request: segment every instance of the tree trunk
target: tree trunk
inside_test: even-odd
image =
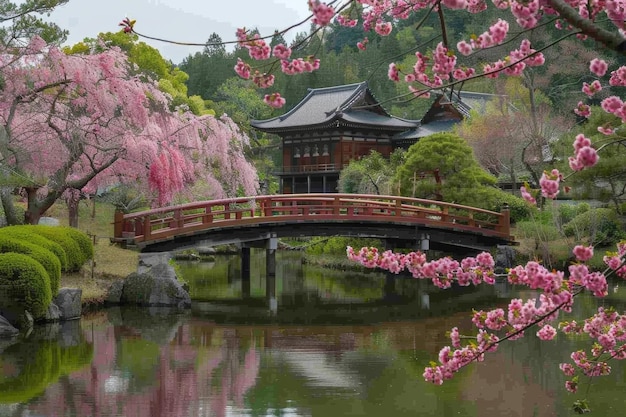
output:
[[[78,228],[78,224],[79,218],[78,211],[80,200],[73,198],[68,198],[66,203],[68,208],[68,217],[69,215],[68,222],[70,227]]]
[[[0,199],[7,223],[7,225],[14,225],[21,224],[21,220],[18,218],[14,208],[13,197],[11,191],[11,187],[0,187]]]
[[[24,187],[27,197],[27,207],[24,220],[25,224],[31,224],[35,225],[38,224],[40,219],[45,213],[54,203],[58,197],[58,193],[50,193],[44,197],[38,199],[37,194],[39,187]]]

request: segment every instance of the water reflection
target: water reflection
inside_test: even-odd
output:
[[[455,324],[468,332],[471,306],[483,303],[485,307],[506,304],[513,290],[505,285],[482,292],[458,289],[445,293],[411,280],[395,282],[396,299],[384,299],[385,276],[364,283],[346,273],[336,279],[322,271],[313,273],[303,265],[293,266],[295,279],[287,278],[279,287],[283,309],[271,321],[252,300],[247,312],[243,303],[235,303],[236,278],[203,276],[208,288],[201,290],[216,298],[182,313],[161,308],[149,309],[113,308],[85,318],[64,329],[38,329],[37,333],[0,351],[0,416],[289,416],[388,416],[573,416],[570,406],[574,398],[562,389],[564,381],[557,364],[582,342],[566,339],[546,343],[532,337],[503,346],[484,363],[473,365],[442,387],[423,382],[422,371],[447,341],[445,334]],[[595,415],[620,415],[626,405],[624,370],[618,366],[610,377],[599,379],[588,393]],[[587,314],[595,308],[594,299],[584,298],[577,304],[578,314]],[[624,294],[615,292],[612,300],[619,303]],[[330,297],[322,297],[331,287],[337,291]],[[256,286],[263,289],[258,276]]]

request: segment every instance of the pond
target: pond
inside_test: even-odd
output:
[[[393,280],[381,273],[358,273],[323,269],[304,264],[299,254],[279,252],[277,259],[277,312],[272,315],[264,305],[264,259],[257,254],[253,258],[249,296],[243,299],[237,257],[221,257],[214,263],[181,263],[181,271],[195,300],[191,311],[179,312],[163,309],[110,308],[71,322],[37,327],[33,333],[11,345],[0,345],[0,416],[387,416],[576,416],[570,406],[577,397],[563,390],[565,380],[557,366],[583,341],[561,338],[545,343],[532,336],[502,346],[482,363],[471,365],[441,387],[423,381],[422,371],[448,341],[445,334],[453,325],[469,331],[471,307],[486,308],[507,304],[510,297],[519,295],[507,284],[441,291],[425,282],[401,278]],[[616,363],[612,374],[580,388],[591,404],[593,416],[622,416],[626,405],[626,377],[623,366]],[[584,298],[576,303],[576,315],[590,314],[597,306],[595,298]],[[611,303],[623,309],[624,289],[612,287]]]

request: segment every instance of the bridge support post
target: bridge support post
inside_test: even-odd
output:
[[[250,298],[250,281],[251,249],[247,246],[243,246],[240,251],[241,261],[241,282],[242,298]]]
[[[427,234],[421,234],[419,240],[419,250],[423,252],[425,252],[429,250],[430,243],[430,236]]]
[[[276,314],[277,310],[276,287],[276,253],[278,245],[278,237],[272,237],[267,240],[266,247],[266,297],[268,304],[269,310],[271,314]]]

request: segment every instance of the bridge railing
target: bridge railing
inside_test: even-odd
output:
[[[268,223],[298,221],[353,221],[421,224],[425,226],[447,228],[503,238],[510,239],[510,219],[508,209],[497,212],[445,202],[396,196],[344,194],[295,194],[262,196],[203,201],[127,214],[116,213],[114,223],[114,240],[144,243],[180,235],[191,234],[203,230]]]

